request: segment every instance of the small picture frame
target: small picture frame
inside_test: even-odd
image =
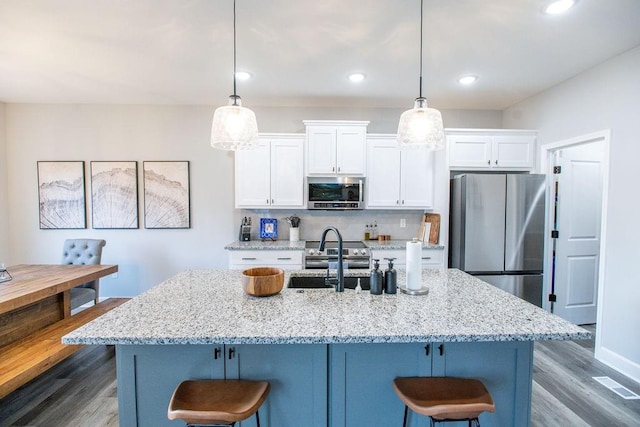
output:
[[[277,219],[273,218],[260,218],[260,239],[267,239],[276,240],[278,236],[277,223]]]

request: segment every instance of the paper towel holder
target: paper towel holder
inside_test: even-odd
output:
[[[403,293],[414,296],[423,295],[427,295],[429,292],[429,288],[424,286],[419,289],[413,290],[415,289],[409,289],[405,287],[407,286],[398,286],[399,290]]]

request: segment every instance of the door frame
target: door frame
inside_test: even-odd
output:
[[[543,145],[540,148],[540,172],[546,175],[547,200],[545,218],[544,268],[545,273],[543,283],[543,308],[550,312],[550,304],[547,297],[550,293],[551,287],[552,255],[552,243],[551,232],[553,221],[553,210],[554,196],[553,192],[554,182],[552,161],[554,152],[563,148],[597,142],[601,142],[603,146],[602,171],[602,187],[599,262],[597,303],[597,324],[601,323],[604,299],[604,290],[605,284],[604,280],[605,266],[606,229],[608,205],[610,148],[611,129],[606,129],[592,133]],[[596,352],[599,346],[601,328],[596,327]]]

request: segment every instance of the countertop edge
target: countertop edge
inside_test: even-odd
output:
[[[592,333],[586,332],[559,334],[535,334],[491,335],[443,335],[421,336],[394,336],[330,337],[289,337],[285,338],[255,337],[196,338],[176,337],[141,339],[143,338],[78,338],[63,336],[62,343],[72,345],[82,344],[87,345],[196,345],[219,344],[344,344],[408,343],[425,342],[504,342],[527,341],[562,341],[592,338]]]

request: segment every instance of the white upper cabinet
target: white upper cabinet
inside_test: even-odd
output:
[[[449,150],[449,168],[456,169],[474,170],[472,169],[523,170],[533,169],[535,165],[536,132],[527,130],[485,130],[463,129],[445,129]]]
[[[367,141],[367,160],[368,164],[367,187],[367,207],[371,208],[410,209],[428,209],[433,208],[434,200],[434,160],[433,153],[426,149],[398,149],[395,135],[371,135]]]
[[[260,148],[248,150],[239,150],[235,152],[235,208],[257,208],[261,207],[282,208],[304,208],[304,147],[304,136],[295,134],[260,134]]]
[[[347,175],[360,176],[366,174],[366,129],[369,121],[303,121],[306,127],[307,147],[307,175]]]

